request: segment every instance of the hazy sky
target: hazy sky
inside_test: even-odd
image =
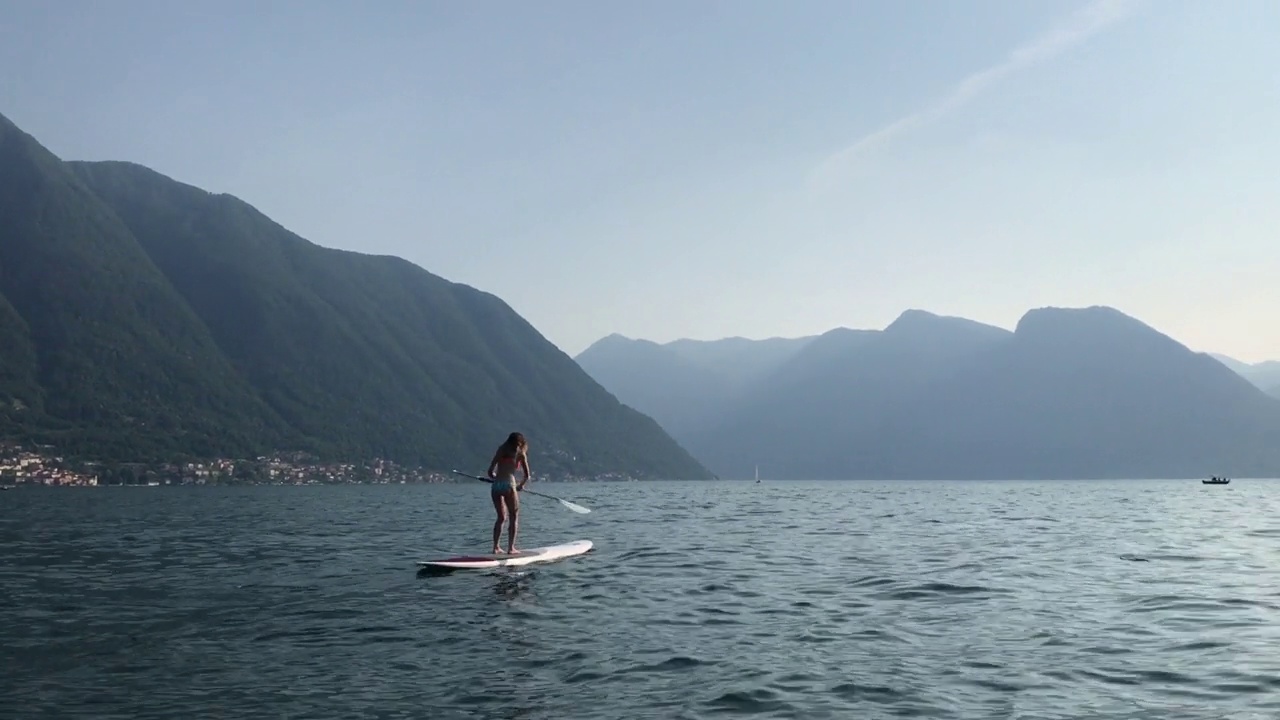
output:
[[[441,276],[496,293],[571,355],[610,332],[651,339],[794,336],[837,327],[881,328],[909,307],[1012,327],[1028,308],[1110,304],[1191,346],[1252,361],[1280,357],[1280,8],[1274,0],[866,2],[847,1],[425,2],[0,0],[0,111],[65,159],[129,159],[208,190],[235,194],[295,232],[322,245],[404,257]]]

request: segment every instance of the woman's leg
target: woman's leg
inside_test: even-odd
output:
[[[506,494],[491,493],[491,499],[494,505],[497,517],[493,529],[493,548],[492,552],[495,554],[500,552],[500,541],[502,526],[505,519],[504,496]]]
[[[517,492],[514,488],[503,495],[503,496],[509,516],[508,537],[508,543],[507,552],[510,553],[518,552],[515,545],[518,527],[519,502]]]

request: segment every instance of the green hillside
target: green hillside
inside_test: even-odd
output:
[[[65,164],[0,116],[0,331],[3,341],[1,393],[19,401],[7,403],[7,423],[33,439],[80,453],[152,458],[178,452],[239,454],[287,438],[287,428],[256,395],[220,352],[209,333],[111,209],[93,194]]]
[[[8,398],[8,430],[117,460],[174,455],[239,455],[297,448],[331,459],[356,461],[376,457],[437,468],[482,466],[505,433],[518,428],[530,437],[535,470],[698,478],[710,476],[651,419],[621,404],[497,297],[450,282],[402,260],[323,248],[298,237],[236,198],[206,192],[130,163],[63,163],[5,121],[0,139],[0,295],[0,338],[6,339],[0,398]]]

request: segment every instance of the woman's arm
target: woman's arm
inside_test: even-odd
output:
[[[524,470],[524,479],[520,486],[521,490],[529,482],[531,471],[529,465],[527,454],[521,453],[521,464]]]

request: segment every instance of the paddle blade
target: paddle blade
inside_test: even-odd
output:
[[[559,501],[563,506],[576,513],[583,514],[587,514],[591,512],[590,509],[563,499],[559,499]]]

